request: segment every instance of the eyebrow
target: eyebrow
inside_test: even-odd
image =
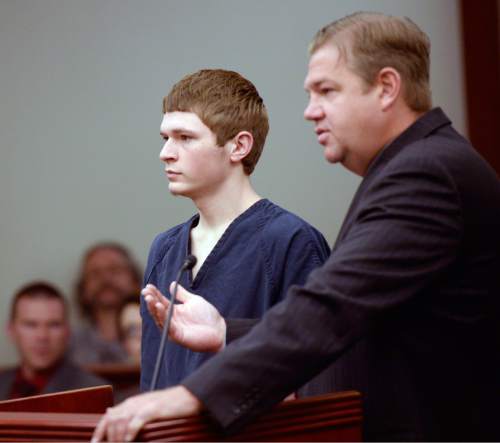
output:
[[[178,134],[184,134],[195,135],[195,132],[192,130],[180,127],[174,127],[174,128],[169,130],[169,132],[170,132],[177,135]],[[160,131],[160,135],[163,137],[168,136],[167,133],[161,130]]]
[[[309,93],[311,91],[320,89],[325,86],[325,85],[330,86],[336,89],[341,89],[341,87],[339,83],[333,79],[320,79],[313,82],[309,85],[304,87],[305,91]]]

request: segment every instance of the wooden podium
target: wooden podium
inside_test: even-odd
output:
[[[137,436],[137,441],[362,441],[362,416],[361,395],[353,390],[321,396],[283,402],[240,432],[229,436],[223,435],[206,415],[199,415],[178,419],[160,420],[147,424]],[[18,442],[25,441],[89,441],[101,414],[109,404],[109,387],[99,387],[9,401],[0,403],[0,441]],[[91,403],[95,413],[88,413],[89,401],[93,397]]]

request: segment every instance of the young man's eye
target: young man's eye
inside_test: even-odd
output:
[[[181,141],[187,141],[191,140],[192,137],[188,135],[183,134],[181,135],[180,136]]]
[[[169,137],[167,136],[162,136],[162,140],[165,142],[167,142],[169,139]]]

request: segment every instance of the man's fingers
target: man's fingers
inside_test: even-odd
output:
[[[145,297],[149,296],[158,301],[166,300],[166,299],[161,292],[155,286],[151,284],[147,284],[142,290],[141,292]]]
[[[157,324],[160,328],[163,328],[164,323],[166,315],[167,308],[161,303],[156,302],[155,307],[155,320]]]
[[[128,424],[126,419],[122,418],[117,420],[112,428],[112,433],[108,432],[110,442],[120,442],[125,440],[125,437],[127,433]]]
[[[144,297],[148,311],[154,320],[159,329],[163,328],[164,321],[165,317],[165,313],[168,308],[170,302],[158,291],[154,285],[149,284],[141,291]]]
[[[177,290],[176,299],[181,302],[187,302],[188,300],[192,295],[189,291],[186,290],[183,286],[179,284]],[[170,292],[173,296],[173,292],[175,283],[173,281],[170,286]]]
[[[124,441],[133,441],[135,437],[146,422],[141,416],[135,415],[128,425],[128,427],[124,437]]]
[[[98,424],[95,429],[91,440],[91,443],[95,443],[102,442],[104,438],[107,421],[105,417],[103,417],[98,423]]]
[[[161,328],[162,326],[162,322],[160,325],[157,312],[156,303],[156,299],[152,296],[148,294],[144,298],[149,313],[155,322],[158,327]]]

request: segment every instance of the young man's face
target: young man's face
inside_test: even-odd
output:
[[[368,88],[359,76],[352,72],[340,58],[338,49],[333,44],[326,44],[321,47],[311,56],[304,86],[310,97],[308,105],[304,112],[305,118],[314,122],[318,141],[324,148],[324,155],[327,160],[332,163],[340,162],[348,169],[362,176],[370,162],[380,147],[374,145],[373,136],[378,132],[380,112],[380,107],[377,88]]]
[[[172,194],[185,196],[195,200],[199,198],[214,195],[222,186],[229,173],[229,155],[226,147],[217,146],[216,136],[200,119],[197,114],[190,112],[166,112],[161,125],[160,132],[165,141],[159,157],[165,164],[165,170],[169,183],[169,189]]]
[[[10,321],[8,329],[10,337],[16,346],[22,365],[30,372],[40,371],[49,368],[63,357],[67,346],[69,335],[69,329],[63,304],[60,300],[45,297],[35,298],[21,297],[18,301],[15,311],[15,317]]]

